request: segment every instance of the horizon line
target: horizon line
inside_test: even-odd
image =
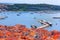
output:
[[[45,3],[7,3],[3,2],[5,3],[1,2],[0,3],[1,4],[47,4],[51,5],[55,5],[57,4],[53,4]]]

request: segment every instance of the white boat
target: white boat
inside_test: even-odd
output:
[[[4,19],[8,17],[6,16],[0,16],[0,19]]]

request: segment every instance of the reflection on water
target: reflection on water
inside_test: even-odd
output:
[[[39,27],[39,26],[43,26],[38,22],[36,21],[38,20],[42,20],[40,19],[45,20],[52,23],[54,25],[51,27],[45,29],[52,30],[56,30],[54,29],[59,30],[60,30],[60,19],[54,19],[52,18],[58,16],[59,18],[60,14],[59,12],[53,14],[53,13],[50,14],[42,12],[43,13],[39,12],[2,12],[1,11],[0,16],[7,16],[9,17],[3,20],[0,20],[0,24],[6,25],[11,26],[9,25],[21,24],[26,25],[29,29],[31,25],[34,24]]]

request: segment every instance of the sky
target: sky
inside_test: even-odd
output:
[[[45,4],[43,3],[48,4],[59,5],[60,5],[60,0],[0,0],[0,3],[21,3],[32,4],[40,4],[42,3]]]

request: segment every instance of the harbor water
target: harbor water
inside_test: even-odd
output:
[[[0,25],[3,25],[12,26],[16,24],[22,24],[27,26],[27,28],[28,28],[32,27],[30,26],[34,24],[35,25],[38,27],[43,26],[37,21],[40,20],[45,20],[51,23],[52,23],[52,27],[45,28],[48,30],[56,30],[60,31],[60,18],[52,18],[55,17],[60,17],[60,12],[59,11],[55,12],[57,11],[49,12],[43,12],[37,11],[39,12],[34,12],[28,11],[30,12],[24,11],[17,12],[11,11],[7,11],[9,12],[0,12],[0,16],[8,16],[4,19],[0,19]]]

